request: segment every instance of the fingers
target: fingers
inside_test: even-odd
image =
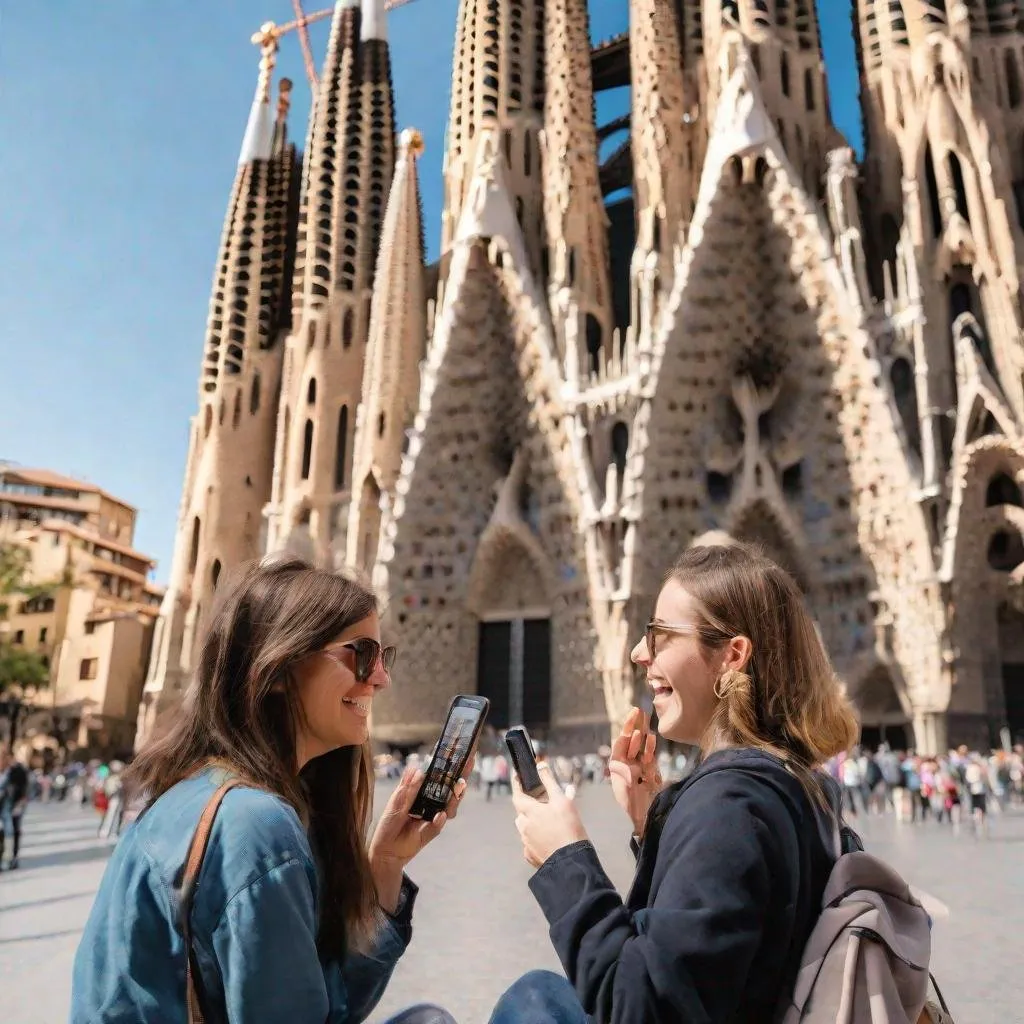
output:
[[[538,773],[550,799],[552,797],[564,797],[563,791],[555,777],[550,765],[546,761],[538,763]]]
[[[468,784],[465,779],[461,779],[456,782],[453,791],[453,795],[447,804],[445,812],[449,821],[457,816],[459,806],[461,801],[468,789]]]
[[[523,792],[521,785],[515,773],[512,773],[511,779],[512,789],[512,800],[514,809],[521,815],[533,804],[536,802],[533,798]]]
[[[411,809],[426,774],[422,770],[412,767],[404,772],[399,783],[388,802],[388,808],[401,812],[405,812]]]
[[[431,821],[422,823],[418,828],[421,849],[439,835],[447,821],[449,816],[444,812],[439,812]]]
[[[642,757],[642,761],[646,764],[650,764],[654,762],[657,738],[655,734],[649,733],[646,740]]]
[[[627,751],[627,760],[632,761],[638,758],[644,744],[644,733],[635,728],[630,738]]]
[[[613,760],[608,763],[609,774],[617,777],[621,779],[629,785],[633,783],[633,772],[630,767],[621,761]]]

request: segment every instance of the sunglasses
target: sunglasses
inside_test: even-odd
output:
[[[339,664],[346,665],[341,659],[341,651],[352,651],[355,657],[353,671],[357,681],[364,682],[368,680],[375,670],[379,659],[386,673],[390,674],[397,657],[397,647],[393,646],[384,647],[372,638],[358,638],[340,646],[339,648],[322,652],[329,658]]]
[[[655,638],[659,632],[677,635],[700,635],[700,628],[692,624],[672,624],[655,621],[647,622],[645,630],[645,641],[650,657],[654,659],[657,655]]]

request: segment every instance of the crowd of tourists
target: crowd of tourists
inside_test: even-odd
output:
[[[933,757],[891,749],[884,744],[875,753],[857,748],[830,760],[827,767],[830,774],[843,789],[845,814],[853,819],[859,815],[892,812],[898,822],[915,823],[930,820],[951,825],[956,833],[965,819],[971,823],[976,835],[987,834],[989,815],[1005,813],[1010,806],[1024,804],[1024,748],[1018,746],[1011,750],[997,750],[985,755],[962,746],[941,756]]]

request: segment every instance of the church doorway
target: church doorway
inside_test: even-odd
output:
[[[477,693],[491,701],[488,724],[497,729],[506,729],[513,725],[525,725],[535,739],[544,737],[549,727],[551,714],[551,623],[549,617],[501,617],[481,620],[479,626]]]

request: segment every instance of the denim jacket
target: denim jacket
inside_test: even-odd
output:
[[[341,962],[321,959],[316,946],[320,882],[309,839],[295,811],[280,798],[254,788],[236,788],[227,794],[216,817],[195,893],[191,921],[204,1005],[209,1024],[255,1021],[265,1024],[358,1024],[373,1010],[410,938],[416,887],[406,878],[396,917],[385,916],[374,947],[366,954],[352,953]],[[203,808],[225,776],[209,769],[172,787],[123,835],[107,867],[73,964],[71,1024],[179,1024],[186,1019],[186,952],[178,920],[182,876],[188,848]]]

